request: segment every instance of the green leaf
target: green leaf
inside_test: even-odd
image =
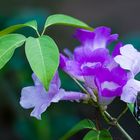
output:
[[[112,140],[112,138],[108,130],[105,130],[97,131],[92,130],[90,131],[84,136],[83,140]]]
[[[129,109],[134,117],[138,123],[139,124],[140,124],[140,120],[139,122],[136,117],[135,118],[133,111],[134,113],[134,104],[133,103],[129,103],[127,104]]]
[[[45,25],[45,29],[49,27],[49,26],[56,25],[61,25],[72,26],[80,28],[88,29],[92,30],[94,29],[90,27],[85,23],[77,19],[70,16],[65,15],[61,14],[54,14],[56,15],[52,15],[47,18]]]
[[[52,79],[58,67],[59,63],[59,51],[57,46],[53,39],[48,36],[42,36],[38,38],[29,37],[26,41],[25,48],[26,55],[30,65],[33,71],[37,76],[43,84],[47,90],[48,90],[50,82]]]
[[[28,22],[24,24],[20,24],[11,26],[5,29],[0,31],[0,36],[2,36],[13,32],[24,27],[30,27],[34,29],[36,32],[37,30],[37,23],[34,19],[33,21]]]
[[[130,109],[130,110],[133,115],[134,108],[134,104],[133,103],[129,103],[127,104],[129,109]]]
[[[25,37],[23,35],[17,34],[10,34],[8,35],[7,35],[0,37],[0,69],[9,61],[13,54],[16,48],[20,47],[24,42],[25,41]]]
[[[69,131],[59,140],[68,140],[71,136],[75,134],[81,130],[86,129],[92,129],[96,130],[95,125],[92,121],[88,119],[85,119],[81,121]]]

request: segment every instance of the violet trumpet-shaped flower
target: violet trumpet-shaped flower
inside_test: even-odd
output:
[[[118,55],[114,58],[117,63],[120,64],[120,65],[122,68],[130,71],[129,75],[129,79],[125,86],[124,86],[122,95],[121,96],[121,100],[122,100],[128,103],[134,103],[136,99],[137,95],[137,94],[140,90],[140,81],[134,79],[136,75],[140,72],[140,52],[139,52],[130,44],[128,44],[120,48],[120,55]]]
[[[27,109],[32,108],[34,108],[32,112],[31,111],[31,116],[33,116],[37,118],[37,119],[41,119],[41,114],[49,107],[51,103],[55,103],[60,101],[61,100],[77,101],[82,100],[86,100],[88,98],[87,95],[79,92],[65,91],[65,90],[60,88],[61,84],[59,77],[58,72],[57,72],[52,80],[50,84],[49,90],[47,92],[45,89],[42,84],[37,77],[36,77],[34,73],[32,76],[34,82],[34,86],[31,86],[23,88],[21,93],[20,104],[23,108]]]
[[[107,27],[103,26],[99,27],[98,27],[93,30],[95,31],[90,31],[82,29],[78,29],[75,35],[76,38],[81,42],[81,46],[86,46],[86,48],[90,48],[91,50],[95,50],[101,48],[106,48],[108,44],[109,44],[114,41],[117,40],[118,36],[118,34],[111,34],[111,29]]]
[[[99,102],[102,104],[108,104],[115,98],[113,97],[119,96],[121,95],[123,86],[126,84],[127,80],[127,74],[125,70],[124,70],[115,62],[113,57],[117,55],[118,51],[119,47],[120,49],[121,43],[117,44],[113,53],[112,56],[111,56],[107,47],[108,44],[116,40],[118,36],[117,34],[111,35],[110,33],[110,29],[106,27],[99,27],[94,30],[95,31],[78,30],[75,36],[79,39],[82,45],[79,47],[75,48],[74,53],[72,58],[65,57],[65,56],[61,54],[60,61],[60,67],[69,74],[73,76],[78,79],[83,79],[84,82],[89,89],[90,87],[92,91],[97,91],[98,93]]]
[[[107,50],[107,45],[113,41],[117,40],[118,36],[119,35],[115,34],[111,35],[111,29],[103,26],[97,28],[93,31],[89,31],[82,29],[78,29],[75,35],[76,38],[81,42],[81,46],[74,49],[74,54],[72,60],[70,57],[70,59],[61,54],[60,59],[60,67],[68,73],[73,76],[77,77],[81,75],[88,75],[94,73],[93,69],[95,69],[102,66],[103,65],[108,65],[108,61],[114,62],[111,59],[109,52],[108,48]],[[81,78],[82,80],[82,77]]]

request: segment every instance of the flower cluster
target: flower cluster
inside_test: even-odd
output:
[[[125,102],[134,103],[136,99],[137,93],[140,89],[140,82],[134,79],[136,74],[140,73],[140,54],[132,45],[128,44],[129,45],[124,45],[120,42],[116,44],[112,53],[110,53],[108,47],[110,43],[118,41],[118,34],[111,34],[110,28],[102,26],[97,28],[92,31],[81,29],[77,29],[75,37],[80,41],[81,45],[75,48],[73,54],[67,50],[66,55],[60,54],[60,68],[72,77],[78,80],[82,81],[84,86],[90,95],[90,97],[94,99],[101,105],[105,106],[112,102],[113,99],[118,96]],[[46,91],[42,84],[33,73],[33,78],[35,86],[26,87],[22,89],[20,103],[23,108],[35,108],[30,115],[40,119],[42,114],[52,102],[57,102],[61,100],[68,100],[72,101],[87,100],[89,99],[89,95],[83,93],[77,92],[68,92],[60,88],[60,81],[59,76],[57,71],[50,85],[49,91]]]
[[[111,36],[111,31],[109,28],[105,27],[99,27],[94,30],[94,32],[81,29],[77,30],[75,37],[81,42],[81,46],[78,47],[74,49],[74,54],[70,57],[65,57],[65,56],[61,54],[60,65],[61,68],[68,73],[76,78],[83,79],[83,80],[85,84],[88,89],[93,92],[91,95],[94,95],[94,92],[98,92],[98,100],[100,104],[106,105],[110,103],[116,96],[121,96],[123,87],[126,83],[128,78],[127,76],[127,72],[123,69],[115,62],[114,57],[119,53],[119,49],[122,43],[118,43],[115,47],[115,48],[111,55],[107,47],[110,43],[117,40],[118,36],[117,34],[112,34]]]

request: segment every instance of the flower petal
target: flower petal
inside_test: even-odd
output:
[[[38,86],[36,85],[42,85],[42,84],[38,78],[35,74],[34,72],[32,75],[33,82],[34,80],[34,85]]]
[[[84,100],[88,98],[88,96],[86,94],[79,92],[65,91],[64,89],[60,89],[59,93],[58,93],[53,97],[52,102],[56,102],[55,103],[59,101],[60,100],[66,100],[75,101]]]
[[[98,96],[99,104],[104,106],[109,104],[114,100],[115,96],[103,96],[102,93],[101,85],[98,79],[96,79],[96,83],[98,88]]]
[[[66,63],[69,59],[62,54],[60,54],[60,62],[59,66],[62,70],[63,69],[66,67]]]
[[[82,29],[78,29],[76,32],[75,36],[82,44],[82,46],[91,48],[93,50],[95,50],[99,48],[106,48],[107,45],[113,41],[117,40],[118,36],[118,34],[115,34],[111,35],[111,29],[107,27],[103,26],[99,27],[98,27],[93,30],[95,31],[90,31]]]
[[[93,44],[93,40],[95,35],[93,31],[86,30],[82,29],[77,29],[75,35],[74,35],[84,46],[85,44],[92,45]]]
[[[138,81],[134,79],[130,79],[125,86],[124,86],[122,95],[121,96],[121,100],[123,100],[125,102],[130,103],[134,103],[136,99],[137,95],[137,94],[140,90],[140,81]]]
[[[101,48],[97,49],[93,51],[85,47],[77,47],[74,51],[74,59],[77,61],[81,63],[88,62],[101,62],[101,63],[105,62],[105,60],[109,58],[109,50]]]
[[[123,45],[122,42],[119,42],[119,44],[118,42],[114,48],[113,52],[112,53],[113,58],[114,57],[118,55],[120,55],[120,49]]]
[[[49,87],[49,91],[47,92],[51,92],[53,94],[54,92],[54,94],[58,92],[61,85],[61,82],[59,76],[58,71],[57,71],[54,76],[51,82]]]
[[[96,71],[96,79],[98,82],[97,86],[99,91],[100,88],[101,92],[102,96],[107,97],[109,97],[120,96],[122,92],[122,87],[126,84],[127,80],[128,79],[127,74],[123,69],[119,67],[117,67],[113,68],[110,72],[110,70],[106,68],[101,68],[97,70],[99,71]],[[120,76],[121,74],[121,78]]]
[[[43,113],[47,108],[50,104],[51,102],[51,98],[52,98],[50,94],[47,94],[44,88],[42,88],[42,86],[33,87],[33,86],[31,87],[27,87],[23,88],[21,93],[20,104],[23,108],[27,109],[35,107],[33,108],[35,109],[31,112],[31,116],[33,116],[37,118],[37,119],[41,119],[41,113]]]
[[[106,48],[107,45],[113,41],[117,40],[118,36],[117,34],[111,35],[111,29],[107,27],[103,26],[99,27],[94,30],[94,32],[96,35],[94,39],[94,49],[101,48]]]
[[[114,58],[117,63],[120,64],[121,67],[127,70],[129,70],[135,75],[140,72],[140,54],[131,44],[127,44],[129,45],[126,45],[120,48],[120,51],[121,55],[119,55]]]

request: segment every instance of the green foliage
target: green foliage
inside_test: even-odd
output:
[[[92,30],[92,28],[90,27],[85,23],[77,19],[70,16],[65,15],[61,14],[54,14],[56,15],[52,15],[47,18],[45,25],[45,29],[49,27],[50,26],[55,25],[59,25],[72,26],[80,28],[83,28]]]
[[[57,46],[53,39],[48,36],[40,36],[40,35],[37,28],[37,22],[35,21],[31,21],[23,24],[19,24],[11,26],[5,29],[0,31],[0,68],[1,68],[9,61],[13,54],[15,49],[23,44],[25,40],[24,36],[18,34],[14,35],[10,35],[10,33],[15,32],[15,31],[24,27],[30,27],[35,30],[38,36],[38,38],[29,37],[26,41],[25,50],[27,58],[31,67],[33,71],[37,76],[43,84],[48,91],[50,81],[51,81],[58,67],[59,63],[59,51]],[[60,14],[56,14],[48,17],[45,24],[44,29],[42,34],[44,34],[45,29],[53,25],[62,25],[78,27],[78,28],[93,29],[90,27],[85,23],[75,18],[65,15]]]
[[[48,91],[49,84],[57,69],[59,64],[59,51],[56,44],[53,40],[53,39],[48,36],[42,36],[38,38],[29,37],[26,41],[25,50],[27,58],[32,69],[37,76],[43,84]]]
[[[138,123],[140,126],[140,121],[138,121],[136,117],[135,117],[133,111],[134,113],[134,104],[132,103],[128,103],[128,105],[127,103],[128,107],[132,114],[135,118]]]
[[[61,140],[68,140],[71,136],[75,134],[81,130],[86,129],[91,129],[96,130],[94,123],[90,120],[89,119],[85,119],[81,121],[76,125],[62,137]]]
[[[105,130],[97,131],[92,130],[90,131],[84,136],[83,140],[112,140],[112,138],[108,130]]]
[[[33,21],[28,22],[24,24],[20,24],[11,26],[5,29],[0,31],[0,36],[2,36],[13,32],[24,27],[30,27],[34,29],[36,32],[37,30],[37,23],[34,19]]]
[[[25,41],[25,37],[23,35],[17,34],[10,34],[8,35],[7,35],[0,37],[0,69],[9,61],[13,54],[16,48],[20,47],[24,42]]]
[[[92,121],[88,119],[85,119],[81,121],[76,125],[61,138],[60,140],[67,140],[72,136],[78,132],[84,129],[89,129],[90,131],[84,136],[83,140],[112,140],[112,138],[108,130],[100,130],[100,131],[96,129],[95,125]]]

